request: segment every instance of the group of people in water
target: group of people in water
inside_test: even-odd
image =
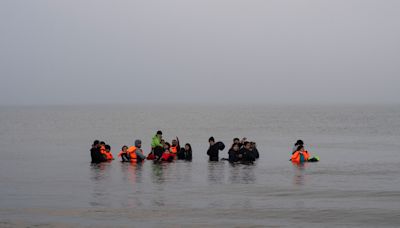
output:
[[[171,162],[176,159],[181,160],[192,161],[192,149],[190,144],[186,143],[181,149],[178,137],[172,140],[171,143],[165,141],[162,137],[162,132],[158,130],[156,134],[152,139],[151,148],[151,152],[146,156],[142,149],[142,141],[139,139],[135,140],[134,146],[122,146],[120,153],[118,155],[121,159],[122,162],[127,162],[140,163],[147,159],[148,160],[153,160],[156,162]],[[111,147],[103,142],[98,141],[100,140],[95,140],[93,144],[91,149],[91,153],[92,163],[99,163],[114,160],[114,159],[110,151]]]
[[[224,158],[221,160],[227,160],[231,163],[252,163],[256,161],[260,156],[256,146],[256,142],[251,142],[244,138],[240,141],[239,138],[234,138],[231,146],[228,152],[228,158]],[[210,146],[207,152],[210,161],[219,161],[219,151],[224,150],[225,146],[223,142],[215,142],[214,137],[210,137],[209,142]]]
[[[146,156],[142,149],[142,140],[136,139],[133,146],[122,146],[120,153],[118,155],[121,159],[122,162],[127,162],[140,163],[147,159],[156,162],[171,162],[175,160],[181,160],[192,161],[192,146],[187,142],[184,147],[180,146],[179,138],[177,137],[171,141],[171,143],[165,141],[162,136],[162,132],[160,130],[152,137],[151,148],[151,152]],[[239,138],[234,138],[231,146],[228,152],[228,158],[223,158],[220,160],[226,160],[233,163],[253,164],[260,156],[255,142],[248,141],[246,137],[240,140]],[[114,158],[111,152],[111,146],[102,141],[96,140],[92,143],[91,153],[92,163],[99,163],[114,160]],[[310,162],[315,162],[319,160],[318,156],[310,158],[309,153],[304,148],[304,144],[302,140],[298,140],[293,148],[292,152],[291,161],[295,163]],[[214,137],[209,137],[209,148],[206,153],[209,157],[209,161],[219,161],[219,152],[225,149],[224,143],[220,141],[216,142]]]

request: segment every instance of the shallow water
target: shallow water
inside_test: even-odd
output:
[[[251,106],[241,107],[184,106],[180,107],[79,106],[33,107],[0,107],[0,203],[0,227],[30,226],[49,227],[92,227],[133,227],[233,227],[264,226],[282,227],[398,227],[400,223],[400,159],[398,155],[400,146],[400,106],[318,106],[296,107],[275,106],[255,107]],[[94,139],[106,140],[112,147],[115,156],[122,145],[133,143],[136,138],[141,138],[147,154],[152,135],[161,128],[168,141],[178,135],[182,143],[191,142],[194,151],[193,162],[179,161],[167,164],[154,164],[148,161],[140,165],[125,164],[118,161],[96,165],[90,165],[89,146]],[[226,162],[211,163],[206,160],[207,140],[211,135],[229,145],[232,138],[245,136],[257,142],[261,157],[254,165],[231,165]],[[302,138],[311,154],[319,156],[322,161],[294,167],[288,160],[292,145],[298,138]],[[220,156],[226,157],[227,149]]]

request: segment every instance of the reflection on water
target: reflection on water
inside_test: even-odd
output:
[[[225,166],[225,162],[217,162],[211,161],[209,162],[208,163],[208,182],[211,184],[223,184],[224,182],[225,177],[224,170]]]
[[[106,171],[111,167],[111,163],[107,162],[103,162],[105,163],[94,164],[90,164],[91,169],[91,180],[98,182],[104,179],[109,178],[109,172]]]
[[[121,167],[122,177],[123,181],[126,182],[131,183],[134,188],[136,185],[136,183],[141,183],[142,181],[142,171],[143,163],[139,163],[123,162],[120,167]]]
[[[301,186],[305,184],[305,174],[304,174],[306,169],[308,165],[307,163],[296,163],[292,162],[292,164],[294,168],[294,176],[293,183],[298,186]]]
[[[151,167],[152,167],[152,179],[153,183],[155,183],[160,185],[164,183],[166,179],[165,177],[166,173],[167,167],[169,163],[153,163]]]
[[[254,165],[250,165],[236,164],[234,165],[230,164],[229,171],[229,182],[232,184],[239,183],[244,184],[248,184],[255,183],[256,179],[256,176],[254,171],[256,166]]]
[[[109,172],[111,165],[111,163],[105,162],[106,163],[95,164],[91,164],[90,167],[91,180],[93,183],[93,190],[92,195],[91,193],[92,198],[89,203],[92,206],[101,206],[106,207],[110,205],[109,198],[110,198],[110,194],[104,184],[110,181],[110,172]]]

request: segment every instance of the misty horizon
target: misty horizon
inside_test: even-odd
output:
[[[0,105],[21,105],[152,104],[261,104],[266,105],[291,104],[399,104],[400,88],[400,2],[392,0],[384,1],[342,1],[258,1],[183,1],[179,0],[163,1],[29,1],[6,1],[0,1],[0,49]]]

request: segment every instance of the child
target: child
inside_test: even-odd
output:
[[[166,161],[170,162],[174,159],[174,155],[170,152],[170,144],[167,142],[165,142],[164,148],[164,152],[161,157],[161,161]]]
[[[128,148],[125,144],[121,149],[120,153],[119,153],[118,157],[121,157],[122,158],[122,162],[126,162],[130,161],[130,159],[128,153]]]
[[[110,145],[105,145],[105,154],[106,160],[110,161],[113,160],[114,160],[112,153],[110,152],[111,148]]]
[[[294,145],[292,149],[292,154],[294,154],[297,150],[298,146],[303,146],[304,148],[304,142],[301,140],[297,140],[297,141]]]
[[[310,157],[308,152],[305,150],[303,145],[299,145],[296,150],[293,154],[290,160],[295,163],[300,163],[307,162],[309,158]]]

